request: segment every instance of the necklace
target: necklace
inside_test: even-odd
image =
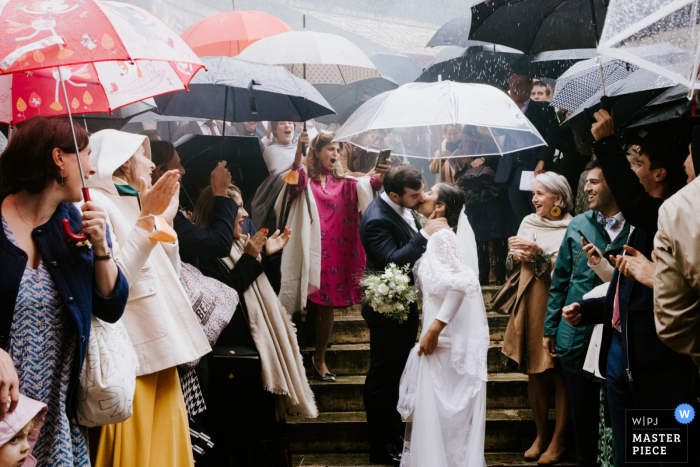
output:
[[[30,227],[30,229],[34,230],[35,227],[30,224],[30,223],[26,221],[19,210],[15,200],[13,196],[13,203],[16,210],[20,218],[24,223]]]

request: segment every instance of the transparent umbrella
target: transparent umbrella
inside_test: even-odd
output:
[[[611,0],[605,24],[598,48],[600,54],[629,62],[683,84],[691,90],[700,88],[698,81],[698,67],[700,63],[700,51],[699,0]]]
[[[458,125],[462,130],[462,137],[459,145],[448,158],[499,155],[544,145],[544,141],[536,129],[507,95],[493,86],[442,81],[433,83],[410,83],[372,98],[353,113],[336,135],[335,141],[348,142],[368,151],[377,151],[391,149],[394,154],[413,158],[432,159],[435,147],[439,147],[439,136],[442,125]]]

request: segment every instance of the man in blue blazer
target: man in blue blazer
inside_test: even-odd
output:
[[[419,318],[417,303],[412,303],[407,321],[401,323],[374,311],[369,305],[363,305],[362,314],[368,325],[370,333],[370,368],[366,378],[364,397],[371,448],[370,462],[394,465],[398,466],[403,448],[402,438],[403,424],[397,410],[400,379],[411,349],[415,344],[418,332]],[[422,229],[414,210],[424,201],[423,182],[420,172],[408,164],[399,164],[391,168],[384,180],[384,192],[371,203],[363,215],[360,228],[361,240],[366,253],[368,270],[383,271],[390,262],[400,267],[408,265],[412,268],[425,251],[430,235],[449,226],[444,218],[430,219]]]
[[[530,192],[520,191],[520,179],[523,171],[529,171],[544,170],[545,161],[550,157],[547,146],[543,146],[505,154],[499,162],[496,173],[495,182],[499,184],[503,184],[507,192],[514,213],[519,224],[525,216],[535,212]],[[510,76],[509,87],[510,97],[521,110],[525,116],[535,127],[543,138],[550,144],[549,138],[559,131],[559,125],[554,108],[546,101],[539,102],[530,100],[530,92],[532,88],[532,79],[524,75],[514,74]]]

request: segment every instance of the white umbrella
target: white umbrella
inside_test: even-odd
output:
[[[338,35],[307,31],[292,31],[261,39],[249,46],[237,56],[237,59],[273,65],[281,65],[288,69],[294,75],[305,79],[312,84],[348,84],[365,79],[381,77],[380,73],[372,62],[358,47],[348,40]]]
[[[697,76],[700,63],[700,27],[698,23],[700,16],[700,0],[611,0],[607,10],[606,20],[598,48],[600,54],[632,63],[685,85],[691,90],[700,88]]]
[[[544,141],[534,126],[506,94],[494,87],[481,84],[470,84],[447,81],[431,83],[410,83],[374,97],[355,111],[336,135],[335,141],[350,142],[366,150],[392,149],[395,154],[426,159],[431,158],[431,128],[437,125],[456,124],[463,126],[464,141],[462,149],[450,157],[499,155],[544,145]],[[402,136],[400,145],[390,143],[392,139],[383,137],[385,129]]]

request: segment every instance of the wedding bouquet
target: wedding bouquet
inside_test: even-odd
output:
[[[409,311],[410,304],[416,301],[416,294],[410,286],[409,269],[408,265],[400,268],[391,262],[382,273],[367,273],[361,281],[361,285],[365,287],[365,293],[363,297],[363,303],[369,304],[375,311],[383,314],[391,318],[398,320],[400,324],[407,320]]]

